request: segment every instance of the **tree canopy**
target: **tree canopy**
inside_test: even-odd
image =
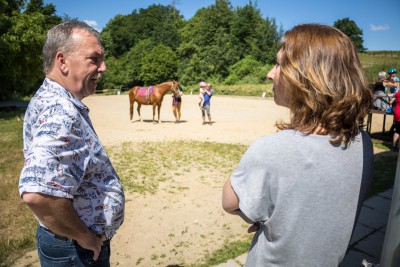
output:
[[[257,4],[251,0],[242,7],[232,7],[230,0],[215,0],[214,4],[199,9],[191,19],[185,20],[174,6],[153,5],[138,10],[134,9],[129,15],[117,15],[109,21],[100,34],[100,39],[105,48],[107,71],[98,85],[98,89],[129,87],[136,85],[150,85],[178,78],[182,84],[192,85],[204,80],[216,83],[232,84],[265,82],[265,75],[274,63],[283,33],[282,27],[278,27],[274,18],[263,18]],[[44,5],[42,0],[0,0],[0,99],[32,94],[43,80],[42,63],[42,48],[47,30],[63,21],[72,20],[66,13],[63,18],[56,15],[56,7],[51,4]],[[364,51],[362,33],[353,20],[346,18],[335,22],[334,26],[341,30],[352,39],[358,51]]]
[[[199,9],[191,19],[184,21],[178,10],[171,6],[152,5],[145,9],[134,10],[130,15],[118,15],[111,20],[102,31],[100,37],[105,47],[108,63],[108,70],[100,86],[107,87],[118,87],[154,83],[178,77],[181,83],[188,84],[193,84],[205,79],[215,82],[223,82],[231,75],[230,67],[250,55],[260,68],[273,62],[280,43],[283,31],[276,26],[275,20],[267,18],[262,18],[260,10],[251,1],[243,7],[233,8],[229,0],[216,0],[214,4],[208,7]],[[230,82],[237,79],[229,78]],[[236,75],[239,80],[243,78]],[[151,66],[155,63],[159,66]],[[258,76],[255,80],[260,80]]]
[[[53,4],[44,5],[42,0],[33,0],[28,3],[24,12],[22,11],[26,3],[22,0],[0,0],[0,32],[1,36],[0,41],[0,99],[6,99],[20,95],[22,96],[30,94],[33,90],[39,79],[43,78],[42,65],[42,48],[47,30],[61,22],[61,18],[55,15],[55,8]]]
[[[348,36],[352,41],[355,46],[357,51],[359,52],[363,52],[367,50],[363,45],[363,31],[358,27],[354,21],[348,18],[343,18],[345,19],[341,19],[334,22],[334,26]]]

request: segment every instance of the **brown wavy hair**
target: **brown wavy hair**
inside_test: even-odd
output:
[[[360,130],[361,124],[371,107],[371,93],[368,86],[368,82],[362,68],[355,48],[351,40],[338,29],[328,26],[316,24],[301,24],[286,32],[281,49],[280,70],[280,80],[289,97],[288,107],[291,112],[291,118],[289,123],[281,122],[277,123],[278,129],[295,129],[306,134],[316,133],[332,135],[331,144],[348,146],[349,142],[353,140]]]

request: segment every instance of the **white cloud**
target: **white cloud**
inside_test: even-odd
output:
[[[84,20],[84,22],[98,31],[101,32],[101,29],[98,28],[98,23],[96,21],[92,20]]]
[[[389,25],[386,24],[382,25],[377,25],[371,24],[370,26],[370,30],[375,31],[385,31],[389,30],[390,26],[389,28]]]

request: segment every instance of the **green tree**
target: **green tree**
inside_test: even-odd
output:
[[[233,45],[230,32],[231,22],[233,18],[233,13],[230,2],[225,0],[216,0],[214,5],[204,8],[198,10],[192,19],[187,22],[180,32],[181,36],[181,44],[178,50],[180,57],[180,62],[179,75],[181,83],[197,83],[200,79],[204,79],[212,77],[213,82],[220,81],[228,75],[228,67],[239,59]]]
[[[142,65],[139,74],[141,78],[147,85],[160,83],[166,81],[170,80],[176,77],[176,73],[178,62],[176,55],[170,47],[160,44],[153,48],[150,52],[145,55],[142,60]]]
[[[156,81],[160,74],[155,75],[156,71],[145,59],[151,51],[161,44],[174,52],[174,56],[178,58],[176,68],[172,68],[183,84],[193,84],[206,79],[211,82],[223,82],[230,74],[230,66],[250,56],[263,67],[274,62],[279,48],[283,30],[277,27],[274,19],[263,19],[257,5],[249,1],[248,5],[234,9],[229,0],[215,0],[214,4],[198,10],[190,20],[184,21],[177,10],[170,6],[152,5],[145,9],[133,10],[131,14],[125,16],[119,15],[112,19],[103,30],[100,37],[105,49],[107,58],[113,58],[112,64],[108,64],[108,73],[104,77],[104,84],[140,85]],[[262,81],[260,74],[261,68],[255,68],[255,74],[237,78],[241,81]],[[156,55],[152,54],[151,60],[155,59]],[[115,66],[116,61],[123,66]]]
[[[143,64],[147,64],[144,58],[153,48],[154,42],[151,38],[147,38],[140,41],[133,47],[129,51],[123,58],[123,65],[126,72],[127,84],[131,86],[138,84],[143,84],[142,76],[140,74]]]
[[[5,12],[0,16],[1,39],[0,37],[0,85],[0,96],[4,99],[8,99],[17,96],[22,96],[31,94],[36,88],[40,80],[43,79],[42,64],[42,47],[47,30],[55,24],[60,22],[61,18],[54,15],[55,9],[53,5],[49,5],[43,6],[42,0],[36,0],[28,3],[27,8],[24,13],[21,13],[23,1],[8,1],[0,0],[0,9]],[[7,24],[7,28],[2,27]]]
[[[274,19],[268,19],[270,18],[263,19],[260,11],[255,4],[253,5],[251,0],[249,3],[243,7],[238,7],[236,10],[234,19],[232,23],[232,29],[231,33],[234,39],[235,49],[238,51],[240,59],[250,55],[256,60],[260,62],[271,63],[275,60],[276,54],[280,45],[280,40],[283,34],[283,29],[278,30]]]
[[[1,36],[6,33],[11,26],[11,22],[10,18],[12,17],[14,12],[18,12],[22,9],[24,4],[24,0],[0,0],[0,36]]]
[[[135,85],[144,85],[140,75],[142,64],[146,64],[143,58],[153,49],[152,45],[153,41],[149,38],[141,41],[133,47],[125,54],[119,58],[112,57],[108,57],[106,62],[107,70],[103,77],[102,82],[98,86],[99,89],[104,88],[111,88],[132,87]]]
[[[118,89],[122,87],[127,87],[128,80],[126,77],[126,73],[124,68],[123,67],[123,58],[108,57],[106,62],[107,70],[105,74],[103,75],[102,80],[98,84],[97,88],[100,89]]]
[[[45,17],[39,13],[35,13],[30,15],[24,14],[17,14],[11,17],[12,26],[7,33],[2,36],[0,43],[2,48],[0,58],[0,80],[2,85],[0,94],[6,98],[18,95],[25,95],[30,93],[37,82],[43,76],[41,51],[45,35]]]
[[[39,13],[44,15],[45,17],[45,23],[47,27],[49,29],[55,25],[59,24],[62,20],[61,17],[55,15],[56,13],[56,9],[54,5],[52,4],[48,4],[44,5],[43,0],[30,0],[27,5],[24,13],[29,15],[35,13]]]
[[[145,9],[134,10],[131,14],[125,16],[123,15],[118,15],[111,20],[102,31],[100,37],[101,40],[106,49],[109,56],[119,57],[123,55],[143,39],[151,38],[155,45],[160,44],[170,47],[174,50],[180,45],[180,38],[178,32],[179,28],[183,26],[183,19],[175,9],[170,6],[152,5]]]
[[[274,20],[267,19],[263,19],[258,8],[249,1],[249,4],[241,8],[232,9],[230,2],[225,0],[216,0],[214,5],[204,8],[198,10],[192,19],[187,22],[180,32],[181,36],[181,44],[178,49],[178,53],[180,57],[180,63],[178,71],[181,82],[191,84],[196,83],[202,79],[207,79],[213,82],[223,82],[230,74],[229,67],[233,65],[247,56],[252,56],[252,58],[263,65],[274,62],[280,44],[280,40],[282,36],[283,30],[278,30]],[[231,81],[240,79],[238,78],[232,79],[233,75],[229,80]]]
[[[106,56],[115,57],[119,57],[129,50],[133,45],[131,41],[132,37],[131,36],[132,34],[129,25],[130,25],[130,21],[128,16],[121,15],[117,15],[109,21],[100,34],[100,39],[104,47],[106,52]]]
[[[363,52],[367,50],[363,45],[363,31],[358,27],[354,21],[349,19],[350,18],[343,18],[345,19],[341,19],[334,22],[334,26],[348,36],[352,41],[355,46],[357,51],[359,52]]]
[[[230,67],[230,74],[225,81],[226,84],[235,84],[240,83],[241,80],[245,79],[246,76],[250,76],[254,73],[255,73],[257,69],[262,67],[262,63],[259,62],[249,55],[250,56],[247,56]]]

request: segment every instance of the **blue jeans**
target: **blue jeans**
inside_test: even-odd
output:
[[[55,266],[59,267],[64,266],[72,266],[81,267],[85,266],[108,267],[110,266],[110,241],[104,241],[99,257],[95,262],[93,259],[93,251],[82,248],[76,241],[60,237],[51,232],[43,227],[38,226],[36,236],[38,252],[41,266],[44,267],[51,267]]]

